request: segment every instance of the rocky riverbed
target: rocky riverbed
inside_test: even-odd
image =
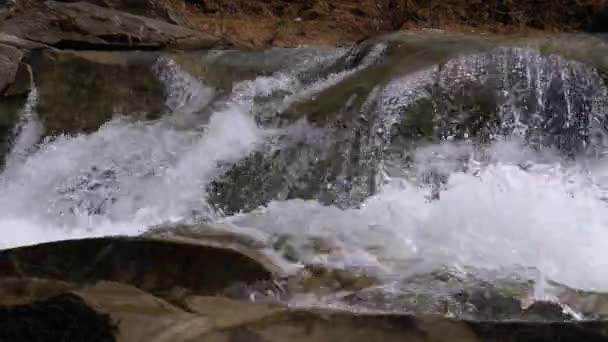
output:
[[[7,341],[27,340],[36,341],[217,341],[229,340],[242,341],[334,341],[338,338],[350,341],[393,341],[553,341],[557,339],[567,341],[602,341],[606,340],[605,325],[601,320],[580,322],[562,313],[560,307],[549,303],[537,304],[522,312],[513,291],[509,296],[507,286],[499,299],[486,294],[477,299],[485,302],[491,318],[480,320],[460,320],[436,315],[383,313],[371,311],[354,312],[342,309],[303,306],[289,299],[299,290],[300,294],[317,292],[321,287],[301,287],[308,281],[299,274],[286,281],[284,271],[253,250],[238,237],[219,233],[213,227],[177,228],[178,233],[152,233],[144,238],[108,238],[68,241],[2,251],[0,255],[1,274],[0,283],[0,337]],[[416,298],[429,308],[442,302],[418,293]],[[496,315],[514,309],[520,314],[507,320]],[[444,275],[431,282],[425,281],[420,285],[427,287],[434,282],[446,282],[449,275]],[[392,306],[403,305],[402,311],[412,304],[392,299]],[[482,287],[472,287],[461,291],[478,291]],[[341,278],[332,276],[334,282]],[[378,302],[368,298],[368,303]]]
[[[557,1],[540,10],[532,3],[446,1],[438,4],[415,1],[118,1],[0,0],[0,248],[0,341],[564,341],[607,341],[608,275],[605,270],[606,183],[605,166],[608,101],[608,43],[599,32],[605,30],[605,2]]]

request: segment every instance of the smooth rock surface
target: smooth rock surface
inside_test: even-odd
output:
[[[177,288],[183,288],[194,294],[203,295],[214,295],[221,292],[235,282],[251,283],[272,279],[272,272],[253,259],[231,249],[207,246],[202,243],[196,244],[155,239],[131,238],[99,238],[58,242],[0,251],[0,277],[27,277],[46,278],[79,283],[87,283],[101,281],[112,281],[126,283],[154,293],[168,293]]]
[[[106,52],[45,51],[32,55],[31,60],[35,81],[39,91],[39,97],[36,109],[44,125],[46,135],[85,133],[94,131],[117,115],[128,115],[137,119],[151,119],[158,118],[164,110],[164,87],[152,70],[157,56],[153,53]]]
[[[10,17],[0,25],[0,31],[20,38],[61,48],[113,50],[130,49],[161,49],[165,48],[186,49],[205,49],[217,46],[221,42],[218,38],[159,20],[131,14],[85,2],[73,2],[69,3],[53,1],[46,1],[32,7],[20,14]]]
[[[34,84],[33,72],[31,66],[25,63],[20,63],[19,65],[13,81],[7,88],[4,95],[7,96],[27,96],[32,89]]]
[[[3,94],[6,88],[15,80],[21,59],[23,58],[23,53],[18,49],[12,46],[0,44],[0,94]]]
[[[323,309],[291,309],[283,306],[247,303],[229,300],[225,298],[193,296],[185,298],[183,306],[174,305],[161,298],[128,285],[110,282],[99,282],[95,284],[72,285],[79,288],[45,298],[30,297],[16,305],[1,304],[0,312],[0,337],[5,341],[70,341],[167,342],[189,341],[206,342],[214,341],[241,342],[324,342],[347,341],[351,342],[398,341],[431,342],[554,342],[596,342],[608,340],[606,321],[578,322],[464,321],[428,316],[365,314]],[[22,278],[22,284],[30,281],[40,284],[41,280]],[[0,281],[0,291],[5,286]]]

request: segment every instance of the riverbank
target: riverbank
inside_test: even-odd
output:
[[[290,47],[306,45],[313,46],[335,46],[346,45],[387,32],[409,29],[439,29],[451,31],[505,33],[527,33],[536,31],[557,32],[573,32],[577,31],[598,32],[607,31],[607,0],[588,0],[584,1],[566,0],[539,3],[531,0],[512,2],[502,0],[484,1],[472,1],[452,0],[448,1],[394,0],[341,0],[337,1],[305,0],[292,1],[280,0],[263,1],[259,0],[248,1],[216,0],[209,1],[191,0],[150,0],[134,2],[122,0],[88,0],[75,3],[87,3],[88,12],[104,12],[104,8],[145,17],[224,39],[234,45],[249,46],[273,46]],[[82,24],[90,20],[83,11],[72,16],[54,17],[52,11],[40,8],[50,3],[30,0],[5,0],[0,5],[0,18],[5,23],[0,26],[1,32],[12,31],[9,24],[17,18],[40,12],[46,17],[53,19],[52,27],[69,36],[83,32]],[[129,31],[104,33],[105,38],[127,38]],[[26,23],[37,21],[30,18],[19,26],[34,26]],[[71,1],[50,1],[59,4],[74,3]],[[30,40],[41,40],[34,34]],[[98,18],[99,23],[106,21]],[[198,48],[202,44],[193,44]],[[41,37],[43,32],[37,32]]]
[[[597,32],[606,30],[606,0],[579,1],[565,0],[548,2],[526,1],[508,2],[503,0],[483,1],[465,1],[459,0],[441,1],[369,0],[355,1],[351,0],[329,1],[312,0],[290,1],[281,0],[265,1],[232,1],[226,0],[200,1],[189,0],[184,2],[178,1],[176,8],[198,30],[235,38],[257,46],[279,46],[320,45],[326,46],[345,45],[373,36],[392,31],[418,29],[436,29],[465,32],[510,33],[528,33],[536,31],[559,32],[588,31]]]

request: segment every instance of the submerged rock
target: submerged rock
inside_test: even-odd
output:
[[[437,271],[417,274],[390,284],[363,289],[334,300],[337,303],[342,303],[354,308],[393,313],[406,313],[414,315],[437,315],[462,319],[493,321],[523,320],[528,321],[566,321],[576,318],[565,312],[561,304],[554,302],[536,301],[534,297],[534,281],[516,278],[495,279],[487,280],[472,273],[461,273],[445,270]]]

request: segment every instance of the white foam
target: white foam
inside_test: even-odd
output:
[[[313,201],[295,200],[271,203],[267,208],[228,219],[231,224],[255,227],[270,234],[295,234],[297,243],[304,247],[311,238],[329,239],[336,246],[327,256],[310,251],[307,262],[322,262],[341,267],[377,267],[393,275],[408,271],[399,267],[409,260],[422,259],[429,265],[469,266],[493,269],[520,267],[535,267],[546,277],[582,289],[608,289],[608,258],[605,247],[608,243],[608,210],[603,193],[592,179],[595,175],[555,163],[536,164],[526,171],[519,164],[519,159],[512,163],[499,160],[470,172],[453,172],[438,201],[428,201],[429,190],[403,179],[394,179],[378,194],[368,199],[360,208],[344,210],[323,206]],[[499,156],[512,153],[514,148],[523,149],[510,143],[501,143],[494,146],[489,152]]]
[[[165,104],[170,111],[182,114],[188,114],[195,113],[201,110],[210,103],[215,93],[213,89],[201,83],[201,81],[184,71],[174,60],[170,59],[161,58],[154,67],[160,81],[164,84],[166,96]]]
[[[163,122],[147,123],[133,123],[117,119],[105,125],[92,135],[62,136],[42,145],[39,150],[21,163],[12,167],[13,172],[3,174],[0,189],[0,229],[5,233],[1,243],[4,247],[78,237],[117,234],[137,234],[152,225],[192,218],[210,218],[214,212],[205,206],[206,184],[221,172],[223,163],[228,165],[248,154],[265,135],[255,124],[253,118],[237,107],[231,107],[226,110],[214,113],[203,133],[175,129]]]

